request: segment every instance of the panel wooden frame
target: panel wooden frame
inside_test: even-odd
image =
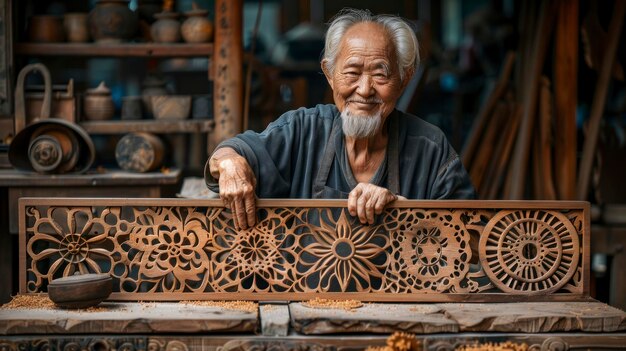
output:
[[[115,282],[111,300],[180,300],[203,299],[218,300],[301,301],[316,297],[370,301],[486,302],[491,301],[577,301],[589,299],[589,257],[590,237],[589,203],[574,201],[397,201],[382,214],[373,226],[362,225],[347,213],[345,200],[258,200],[259,222],[255,228],[238,232],[234,229],[231,215],[220,200],[77,198],[23,198],[19,200],[20,236],[20,293],[45,291],[48,280],[78,272],[111,272]],[[492,260],[503,254],[508,271]]]

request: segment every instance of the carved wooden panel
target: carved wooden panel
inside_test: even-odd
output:
[[[20,207],[21,292],[43,292],[51,279],[80,272],[103,272],[112,274],[115,282],[113,298],[125,300],[234,299],[275,300],[302,300],[314,297],[355,298],[366,301],[511,301],[519,294],[535,300],[559,300],[580,299],[588,296],[589,235],[588,202],[489,201],[398,201],[379,216],[374,225],[363,225],[348,213],[343,200],[260,200],[258,204],[259,223],[252,229],[239,231],[234,229],[231,213],[217,200],[143,199],[21,199]]]

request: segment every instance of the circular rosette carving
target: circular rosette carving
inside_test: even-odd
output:
[[[577,269],[579,257],[579,243],[578,234],[571,222],[561,213],[553,211],[542,211],[524,210],[526,211],[502,212],[493,217],[488,223],[480,240],[479,249],[481,263],[485,272],[493,283],[500,289],[505,292],[531,294],[543,294],[556,291],[568,282]]]
[[[229,231],[216,233],[212,245],[209,249],[212,255],[211,264],[211,285],[216,292],[230,292],[247,291],[262,292],[275,291],[282,292],[287,291],[292,287],[294,279],[292,270],[295,254],[292,247],[294,242],[292,235],[286,234],[282,218],[275,218],[271,213],[268,218],[260,222],[253,228],[236,232]]]
[[[118,220],[110,220],[116,224],[109,224],[105,219],[105,214],[117,218],[115,214],[107,211],[99,217],[94,215],[91,208],[83,207],[53,207],[44,212],[34,208],[29,208],[27,214],[35,223],[26,231],[31,234],[27,235],[26,252],[29,259],[30,271],[33,275],[33,279],[29,279],[27,286],[28,292],[38,292],[43,287],[44,283],[60,277],[70,276],[78,272],[83,274],[91,272],[100,273],[109,272],[111,266],[119,260],[119,256],[114,256],[114,242],[109,234],[119,232]]]
[[[454,283],[464,278],[469,270],[469,260],[471,259],[470,236],[457,214],[444,210],[427,211],[423,210],[399,209],[389,213],[395,219],[386,221],[392,240],[392,254],[395,258],[385,274],[388,281],[387,292],[413,292],[425,289],[440,292],[448,291]]]

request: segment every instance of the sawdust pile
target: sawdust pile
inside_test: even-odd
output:
[[[520,344],[511,342],[510,340],[505,342],[497,343],[490,343],[476,344],[464,346],[457,348],[456,351],[528,351],[528,345],[524,343]]]
[[[54,309],[56,308],[55,304],[51,301],[47,295],[17,295],[13,296],[12,300],[4,305],[0,306],[1,309]]]
[[[41,295],[19,295],[13,296],[11,301],[1,306],[0,309],[22,309],[59,310],[69,310],[81,313],[84,312],[106,312],[111,311],[111,307],[98,306],[94,306],[86,308],[62,308],[55,305],[53,301],[51,301],[48,295],[43,294]],[[116,308],[117,313],[123,309]]]
[[[250,301],[180,301],[180,303],[196,306],[211,307],[215,307],[227,309],[232,310],[237,310],[250,313],[254,313],[258,311],[258,303]]]
[[[347,311],[351,311],[355,309],[359,308],[363,306],[363,302],[356,300],[336,300],[316,298],[315,299],[304,302],[303,301],[303,305],[310,308],[327,309],[342,309]]]
[[[422,346],[421,341],[417,340],[414,334],[407,333],[401,332],[395,332],[387,338],[386,342],[386,346],[374,347],[370,347],[366,348],[366,351],[422,351]]]

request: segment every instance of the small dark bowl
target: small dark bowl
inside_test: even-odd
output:
[[[112,277],[108,274],[77,274],[72,276],[64,277],[52,280],[48,286],[48,293],[51,300],[58,306],[64,308],[87,308],[97,305],[108,297],[112,291]]]

